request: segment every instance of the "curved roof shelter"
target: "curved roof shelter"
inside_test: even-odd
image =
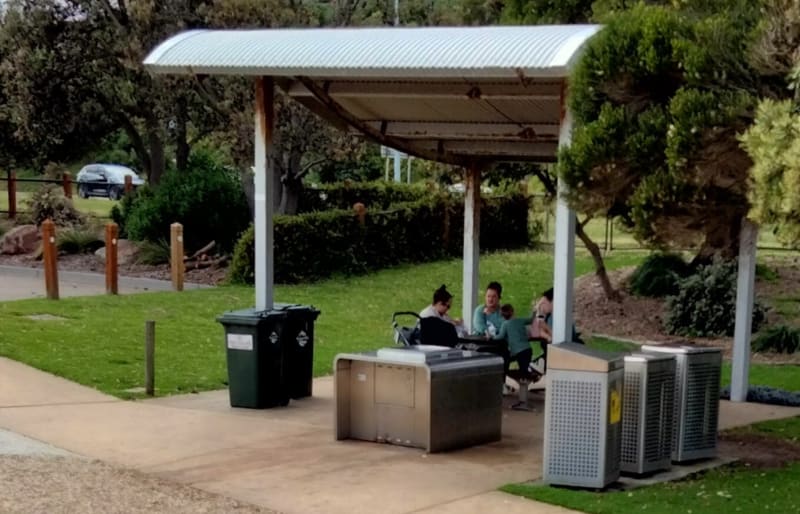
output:
[[[272,195],[266,193],[273,171],[266,156],[272,150],[273,114],[273,84],[277,84],[290,96],[341,128],[362,133],[375,141],[415,156],[466,167],[463,316],[468,325],[478,296],[480,169],[493,161],[554,161],[559,144],[568,144],[571,127],[565,105],[566,77],[585,43],[601,28],[596,25],[558,25],[426,28],[366,28],[230,30],[194,30],[175,35],[154,49],[144,62],[150,72],[171,74],[256,76],[256,308],[272,308]],[[557,210],[554,336],[563,341],[571,334],[574,245],[574,215],[561,199]]]
[[[583,43],[600,29],[595,25],[563,25],[559,26],[495,27],[304,29],[259,30],[199,30],[182,33],[159,45],[144,62],[155,73],[271,76],[292,97],[338,125],[362,132],[385,145],[428,159],[463,165],[470,161],[518,160],[553,161],[557,149],[565,79]]]

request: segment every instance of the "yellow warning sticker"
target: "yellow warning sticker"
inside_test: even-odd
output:
[[[609,424],[615,424],[621,421],[621,410],[622,405],[620,392],[616,389],[612,389],[610,395],[609,407],[610,411],[609,416]]]

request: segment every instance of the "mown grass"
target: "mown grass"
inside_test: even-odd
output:
[[[144,321],[156,320],[156,394],[163,395],[222,388],[226,386],[225,354],[222,328],[214,319],[225,311],[253,306],[254,294],[252,288],[228,286],[214,289],[132,295],[68,298],[57,301],[39,299],[0,303],[0,354],[123,398],[135,397],[139,394],[126,391],[142,385]],[[315,326],[314,375],[330,374],[333,357],[338,353],[369,350],[392,344],[390,321],[392,312],[406,310],[418,311],[430,302],[432,291],[444,282],[455,296],[452,314],[460,315],[461,281],[461,260],[450,260],[414,266],[403,266],[360,277],[339,277],[319,283],[276,287],[275,302],[311,304],[323,311]],[[539,252],[510,252],[483,256],[481,262],[481,284],[498,279],[504,286],[503,301],[512,303],[520,310],[527,310],[532,300],[552,283],[553,255]],[[609,269],[638,264],[643,254],[626,254],[607,258]],[[590,258],[581,256],[576,259],[576,274],[592,271]],[[34,321],[28,316],[47,314],[65,319],[52,321]]]
[[[111,209],[118,202],[110,200],[106,198],[92,197],[85,199],[78,197],[76,191],[73,195],[72,201],[76,209],[81,212],[88,215],[100,218],[109,218]],[[25,202],[32,196],[32,192],[18,191],[16,196],[17,206],[17,210],[19,213],[29,210]],[[0,192],[0,211],[8,211],[8,198],[6,192]]]
[[[614,514],[628,512],[645,512],[651,514],[695,513],[700,514],[761,513],[789,513],[800,512],[800,489],[794,486],[800,478],[800,462],[795,462],[785,468],[767,469],[753,469],[739,464],[716,469],[686,480],[665,483],[623,492],[599,492],[530,484],[511,484],[500,488],[505,492],[593,514]],[[800,417],[760,423],[735,430],[756,433],[797,442],[800,437]]]

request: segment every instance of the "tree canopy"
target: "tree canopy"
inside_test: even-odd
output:
[[[607,25],[588,45],[572,77],[569,103],[576,120],[571,146],[561,151],[559,174],[571,188],[571,203],[581,212],[618,217],[633,228],[638,239],[657,247],[701,245],[701,257],[717,253],[731,255],[735,252],[740,223],[748,211],[748,177],[752,162],[736,137],[751,124],[759,98],[776,95],[775,77],[760,73],[752,63],[752,48],[761,33],[760,3],[747,0],[690,0],[668,5],[638,4],[628,9],[610,9],[602,18]]]

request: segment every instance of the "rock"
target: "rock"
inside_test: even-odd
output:
[[[138,255],[139,249],[135,243],[125,239],[119,239],[117,243],[118,247],[117,252],[117,259],[118,265],[126,265],[134,263]],[[105,262],[106,252],[105,246],[97,250],[95,254],[101,261]]]
[[[26,254],[36,251],[41,241],[41,235],[37,225],[20,225],[7,232],[0,241],[0,253],[9,255]]]

